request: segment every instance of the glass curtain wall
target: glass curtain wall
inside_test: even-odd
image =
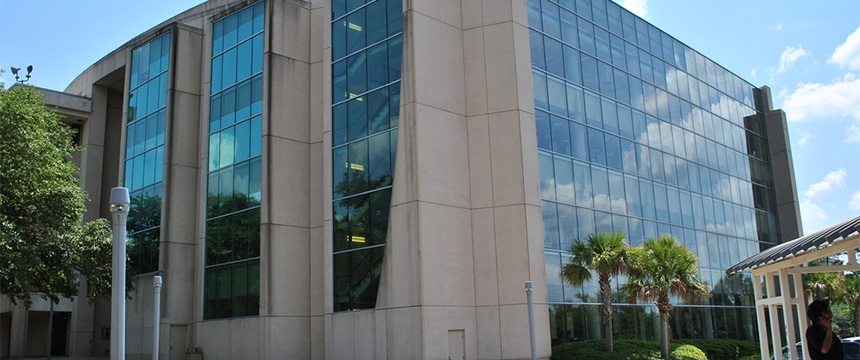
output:
[[[753,339],[755,328],[750,274],[726,278],[723,270],[779,240],[773,200],[772,182],[758,89],[613,2],[605,0],[528,0],[528,11],[548,285],[553,343],[603,337],[597,282],[577,288],[569,287],[558,276],[560,268],[568,259],[567,251],[574,237],[585,237],[592,232],[624,231],[632,245],[640,245],[645,238],[669,234],[699,255],[702,278],[709,284],[713,297],[705,306],[676,306],[671,318],[674,338],[726,338]],[[617,287],[626,280],[622,277],[613,280],[618,315],[614,317],[616,336],[623,338],[656,339],[659,335],[657,310],[651,306],[628,304]]]
[[[374,308],[376,299],[387,230],[399,117],[402,46],[402,0],[332,0],[332,154],[334,311],[345,311]]]
[[[125,171],[124,186],[130,190],[131,207],[128,218],[128,246],[129,268],[136,274],[155,272],[159,270],[159,245],[163,170],[164,160],[164,139],[170,41],[170,33],[159,37],[132,51],[128,98]]]
[[[214,22],[212,28],[213,35],[209,133],[208,179],[204,294],[204,319],[212,319],[259,315],[260,206],[261,194],[262,86],[264,43],[264,3],[260,2]]]

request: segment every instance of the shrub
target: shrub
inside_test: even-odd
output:
[[[654,341],[645,341],[626,339],[618,339],[613,342],[614,353],[605,353],[605,342],[602,340],[589,340],[572,342],[563,344],[553,347],[552,352],[551,360],[573,360],[578,359],[601,360],[656,360],[660,359],[659,352],[659,343]]]
[[[739,359],[740,360],[761,360],[761,358],[760,354],[757,354],[753,355],[745,356]]]
[[[604,350],[605,342],[602,340],[588,340],[582,341],[570,342],[558,345],[552,348],[551,360],[593,359],[596,360],[615,360],[614,354],[606,353]]]
[[[707,356],[703,351],[696,347],[692,345],[685,344],[680,346],[671,352],[670,357],[669,355],[670,360],[708,360]]]
[[[572,342],[553,346],[551,360],[574,360],[579,359],[614,360],[655,360],[660,358],[659,347],[659,342],[627,339],[616,339],[614,343],[614,352],[610,354],[604,351],[605,345],[604,340],[588,340]],[[756,356],[759,352],[759,346],[756,342],[724,339],[679,339],[670,342],[670,352],[684,345],[691,345],[703,352],[708,359],[729,360],[761,360],[756,358],[745,358],[751,356]]]
[[[760,350],[759,344],[755,342],[729,339],[680,339],[673,342],[680,344],[687,344],[695,346],[704,352],[709,359],[732,360],[737,360],[743,357],[758,354]]]

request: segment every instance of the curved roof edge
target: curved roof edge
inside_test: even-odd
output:
[[[785,259],[791,258],[804,253],[820,250],[829,247],[847,240],[851,236],[860,234],[860,216],[854,218],[806,236],[801,237],[775,246],[752,256],[727,269],[726,274],[730,276],[747,270],[752,269],[778,261]]]

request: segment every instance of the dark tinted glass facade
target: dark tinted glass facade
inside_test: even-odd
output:
[[[377,0],[373,1],[333,0],[332,5],[332,147],[334,311],[344,311],[374,308],[387,232],[399,117],[402,44],[402,2],[398,0]]]
[[[204,294],[204,319],[210,319],[259,315],[260,200],[261,192],[262,90],[264,20],[264,3],[260,2],[243,9],[213,23],[212,63],[209,130],[208,182]]]
[[[779,241],[769,161],[758,90],[730,72],[609,0],[528,0],[528,8],[547,273],[553,343],[603,337],[597,282],[578,288],[568,287],[559,277],[559,269],[566,261],[571,239],[595,232],[625,232],[632,246],[641,244],[645,238],[669,234],[699,255],[702,278],[709,284],[713,295],[708,305],[676,306],[669,324],[674,338],[728,338],[753,339],[755,327],[752,291],[748,276],[725,278],[724,269]],[[620,296],[614,318],[617,338],[658,339],[658,311],[650,305],[625,304]],[[616,292],[624,277],[612,280]]]
[[[164,152],[164,141],[170,42],[170,33],[159,37],[132,51],[128,98],[125,173],[125,185],[129,190],[132,205],[128,217],[128,247],[129,267],[137,274],[153,272],[159,270],[159,249]]]

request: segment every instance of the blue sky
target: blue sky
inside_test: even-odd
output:
[[[710,1],[668,0],[618,0],[622,5],[756,86],[771,86],[775,106],[785,110],[787,114],[804,229],[806,234],[860,215],[860,2],[853,0],[832,0],[817,2],[794,0],[732,0]],[[14,82],[8,67],[35,66],[31,84],[61,91],[83,70],[127,40],[178,13],[197,4],[202,0],[100,0],[1,0],[0,5],[0,68],[7,71],[1,80],[8,85]]]

